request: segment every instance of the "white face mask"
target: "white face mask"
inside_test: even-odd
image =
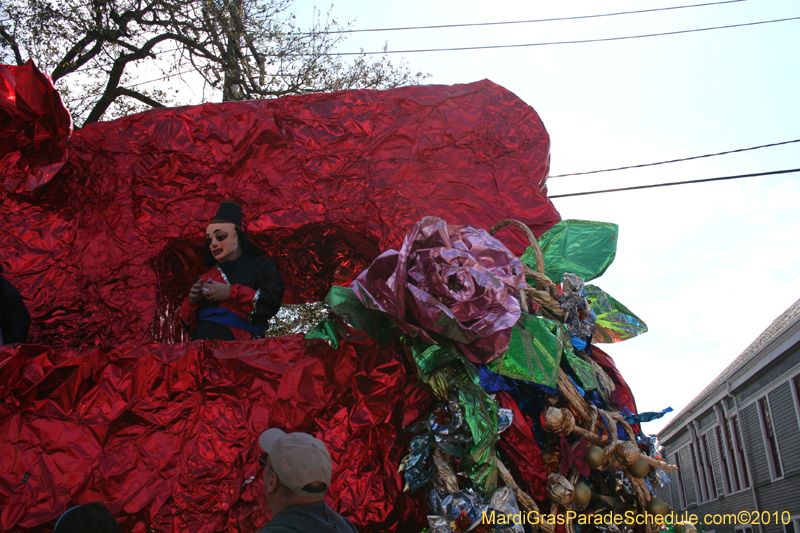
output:
[[[217,262],[223,262],[230,261],[234,253],[238,247],[238,237],[234,223],[213,223],[208,225],[206,232],[206,243],[212,255]]]

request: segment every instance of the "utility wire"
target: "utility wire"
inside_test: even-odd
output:
[[[549,178],[553,178],[584,175],[608,172],[653,166],[699,159],[748,151],[764,148],[778,146],[800,142],[800,139],[793,140],[763,145],[715,153],[657,162],[642,164],[599,170],[598,170],[549,176]]]
[[[797,20],[800,20],[800,16],[794,17],[754,22],[686,30],[628,36],[580,40],[532,43],[522,44],[497,45],[465,47],[395,50],[371,52],[352,52],[332,53],[331,55],[341,56],[364,55],[398,54],[428,52],[459,51],[491,49],[502,49],[554,45],[592,43],[625,40],[661,36],[684,34],[714,30],[751,26]]]
[[[438,29],[502,25],[521,24],[588,19],[595,18],[645,13],[700,7],[734,3],[742,2],[748,0],[727,0],[725,1],[660,8],[589,15],[539,19],[496,22],[453,24],[422,26],[396,27],[384,28],[359,29],[337,30],[322,32],[295,32],[302,35],[323,34],[337,34],[373,32]]]
[[[639,10],[590,15],[512,21],[454,24],[382,28],[360,29],[337,30],[320,32],[292,32],[292,34],[301,35],[334,34],[393,31],[437,29],[502,25],[535,23],[586,19],[665,11],[710,6],[743,2],[749,0],[725,0],[725,1],[696,4]],[[11,22],[12,18],[0,19],[0,23]]]
[[[549,199],[589,195],[614,192],[655,188],[670,186],[709,182],[729,180],[753,177],[784,174],[800,172],[800,168],[782,170],[722,177],[683,181],[677,182],[670,182],[646,185],[618,188],[584,192],[555,195],[550,195]]]

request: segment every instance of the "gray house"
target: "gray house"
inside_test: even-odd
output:
[[[770,325],[748,348],[677,415],[658,435],[666,460],[679,466],[679,471],[670,473],[672,481],[663,491],[662,496],[676,512],[688,512],[698,515],[700,524],[705,521],[708,533],[800,533],[800,299]],[[732,517],[742,511],[748,511],[746,522]]]

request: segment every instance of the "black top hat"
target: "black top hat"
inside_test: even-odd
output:
[[[224,200],[220,205],[213,221],[216,222],[223,222],[232,223],[242,229],[242,220],[243,218],[241,205],[234,201],[228,200]]]
[[[234,223],[240,244],[244,252],[256,256],[262,256],[266,255],[263,249],[253,243],[244,231],[242,225],[243,218],[241,205],[235,201],[225,200],[220,205],[212,223],[218,222]],[[213,266],[217,263],[207,246],[206,246],[203,263],[206,266]]]

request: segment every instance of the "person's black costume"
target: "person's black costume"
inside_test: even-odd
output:
[[[184,302],[181,314],[185,324],[191,327],[193,340],[201,339],[216,340],[243,340],[263,337],[268,320],[278,312],[283,298],[285,283],[275,264],[242,230],[242,207],[235,202],[225,201],[221,205],[213,221],[209,224],[206,236],[208,246],[205,253],[204,265],[215,267],[199,278],[203,280],[203,294],[198,303],[192,304],[188,297]],[[208,287],[224,283],[230,287],[230,293],[227,299],[213,301],[206,295]]]
[[[30,317],[21,295],[17,289],[2,276],[0,276],[0,345],[18,343],[23,343],[27,341],[30,324]],[[3,271],[2,265],[0,266],[0,275]]]

